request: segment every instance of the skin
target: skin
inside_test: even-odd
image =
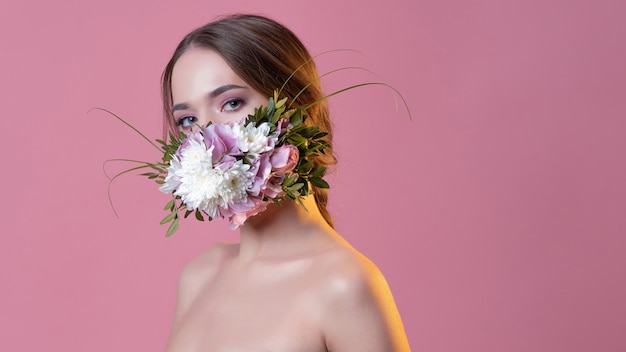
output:
[[[271,206],[264,212],[249,219],[240,229],[240,243],[218,243],[187,264],[181,275],[176,310],[167,350],[173,352],[217,351],[232,352],[353,351],[357,352],[410,351],[402,323],[387,283],[377,267],[352,247],[325,222],[311,196],[304,199],[305,209],[292,202],[283,202],[281,207]],[[172,85],[175,117],[183,130],[193,129],[197,125],[238,120],[267,102],[266,97],[250,88],[248,84],[236,75],[219,55],[207,49],[192,48],[183,54],[174,67]]]

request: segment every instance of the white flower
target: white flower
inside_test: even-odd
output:
[[[234,124],[233,131],[237,139],[237,147],[242,151],[257,156],[264,152],[271,150],[274,144],[270,144],[269,141],[272,137],[268,137],[270,129],[269,123],[263,123],[257,127],[252,123],[250,123],[245,127],[241,124]]]
[[[202,139],[190,138],[188,140],[188,144],[180,153],[181,157],[180,158],[181,168],[186,170],[186,172],[196,172],[203,169],[212,168],[212,153],[215,146],[211,146],[208,150]]]
[[[252,186],[254,179],[254,173],[250,172],[250,165],[244,164],[242,160],[240,160],[235,162],[224,170],[220,168],[216,168],[217,173],[219,178],[216,186],[218,202],[221,207],[226,208],[247,198],[247,192]]]
[[[171,193],[181,184],[180,178],[175,171],[181,167],[180,161],[176,155],[173,155],[170,161],[170,165],[167,169],[167,175],[164,180],[164,184],[158,189],[164,193]]]
[[[165,179],[165,183],[160,189],[164,192],[169,193],[173,191],[175,195],[180,196],[187,209],[198,209],[205,212],[213,218],[220,217],[219,208],[228,208],[233,204],[244,201],[247,196],[247,191],[252,185],[255,175],[249,171],[250,165],[234,160],[222,162],[213,166],[212,157],[213,145],[207,150],[204,142],[189,138],[189,143],[180,153],[180,158],[174,156],[167,170],[168,174]]]

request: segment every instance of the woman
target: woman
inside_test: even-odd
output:
[[[331,217],[326,209],[327,197],[325,190],[313,187],[314,195],[303,198],[303,207],[291,201],[283,201],[280,206],[272,205],[259,214],[248,219],[240,229],[240,244],[216,244],[187,265],[181,275],[175,315],[167,352],[212,351],[410,351],[401,320],[386,281],[376,266],[353,248],[334,231]],[[238,120],[254,112],[255,107],[267,104],[267,99],[287,81],[281,95],[292,99],[308,84],[313,83],[296,99],[296,105],[304,106],[322,97],[317,71],[307,50],[290,30],[270,19],[252,15],[236,15],[208,24],[188,34],[179,45],[164,72],[162,82],[166,131],[190,131],[209,122],[222,123]],[[330,134],[331,128],[326,104],[322,102],[308,110],[310,117],[306,122]],[[314,159],[316,166],[328,166],[336,163],[332,153],[328,151]]]

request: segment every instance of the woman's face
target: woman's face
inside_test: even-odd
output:
[[[254,113],[254,108],[267,104],[267,97],[253,89],[232,70],[220,55],[211,50],[202,48],[191,48],[180,57],[173,68],[171,83],[173,103],[172,111],[176,124],[180,130],[186,131],[190,130],[195,126],[205,126],[208,122],[223,123],[240,120],[250,114]]]

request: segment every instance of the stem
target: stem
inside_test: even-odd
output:
[[[110,162],[116,161],[133,162],[131,163],[147,164],[145,165],[151,164],[144,161],[129,159],[115,158],[117,159],[110,159],[106,160],[103,164],[103,171],[108,180],[111,181],[111,179],[107,173],[106,168],[106,164]]]
[[[316,81],[318,81],[322,78],[333,73],[344,70],[352,69],[363,70],[368,72],[372,74],[378,78],[381,78],[372,71],[362,67],[356,67],[351,66],[347,67],[344,67],[333,70],[332,70],[321,75],[315,80],[311,82],[310,82],[306,85],[292,98],[290,103],[287,108],[290,108],[300,95],[310,86]]]
[[[141,132],[136,128],[126,121],[117,115],[112,112],[108,110],[103,108],[96,107],[94,108],[89,109],[88,113],[93,110],[100,110],[110,114],[129,127],[138,134],[142,137],[158,150],[162,152],[161,148],[158,146]]]
[[[323,55],[334,52],[345,51],[349,51],[353,52],[360,53],[359,51],[352,49],[333,49],[335,50],[330,50],[322,52],[313,56],[307,60],[299,66],[293,71],[285,81],[281,87],[278,91],[278,93],[279,97],[281,93],[284,88],[294,75],[302,68],[306,65],[313,61],[316,58]]]
[[[112,209],[116,217],[116,218],[120,218],[115,208],[111,197],[110,188],[114,180],[118,177],[129,172],[149,167],[148,163],[146,163],[146,165],[136,167],[128,169],[117,174],[111,178],[109,184],[107,188],[107,193],[109,202]]]
[[[400,97],[405,108],[409,116],[410,120],[412,120],[412,115],[406,101],[402,95],[397,89],[390,85],[382,82],[368,82],[354,85],[338,90],[323,97],[313,102],[302,108],[304,110],[306,110],[318,103],[328,99],[333,96],[352,89],[365,86],[374,85],[381,85],[386,87],[392,90],[397,93]]]

